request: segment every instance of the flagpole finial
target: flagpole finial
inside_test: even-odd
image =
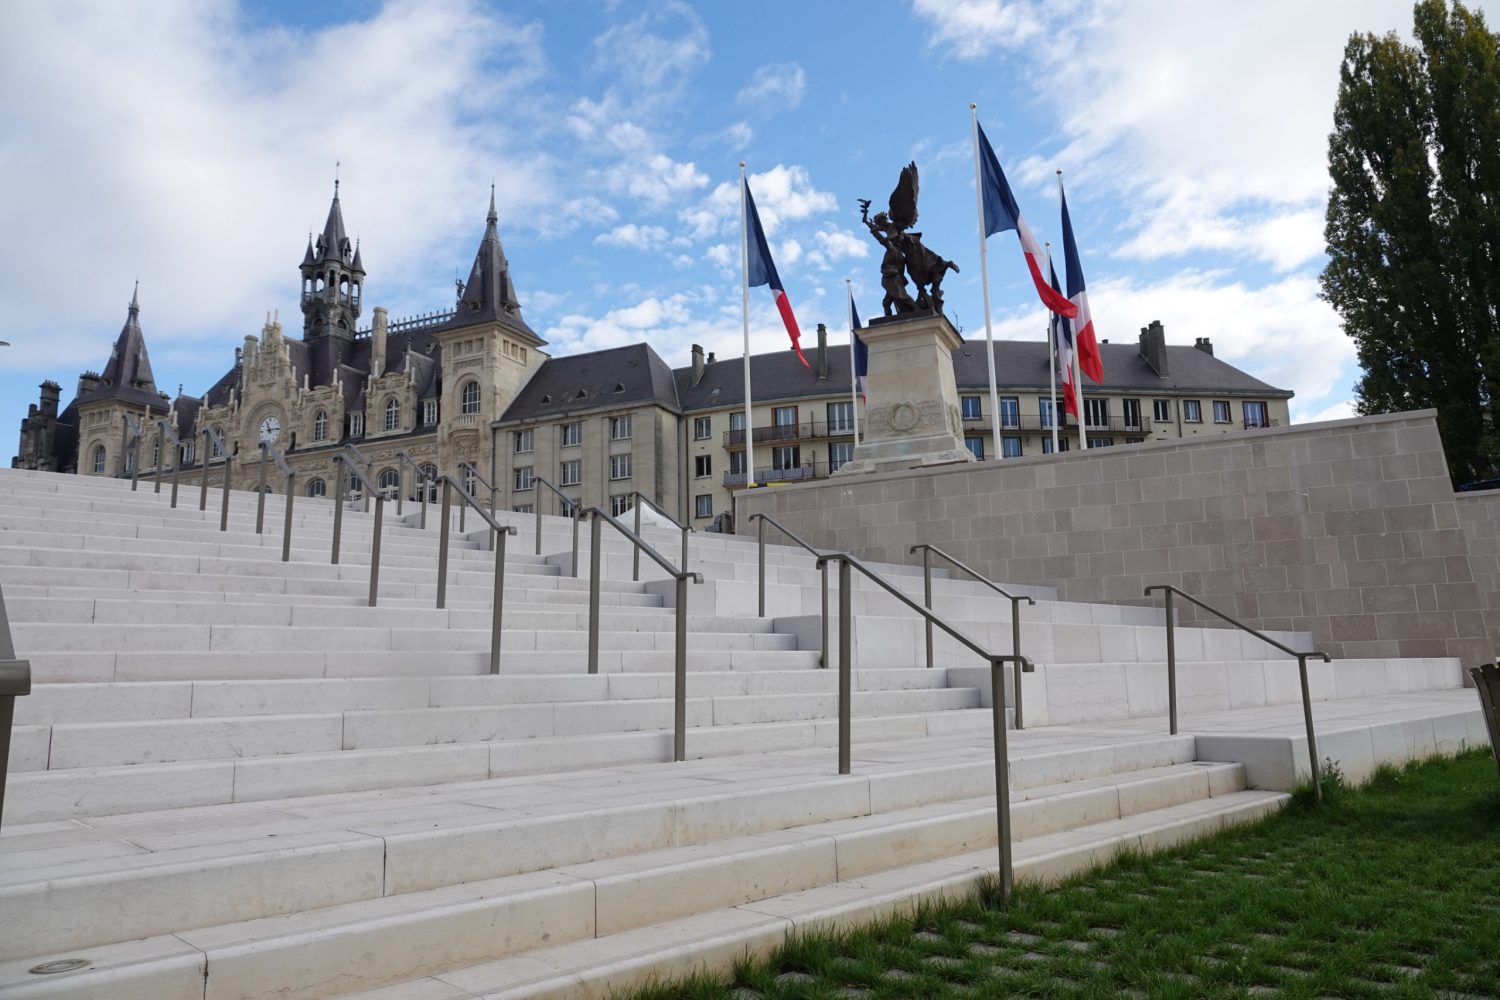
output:
[[[743,160],[739,162],[739,166],[741,169],[745,168],[746,164],[747,163]]]
[[[971,111],[977,110],[977,103],[972,102],[968,105]]]

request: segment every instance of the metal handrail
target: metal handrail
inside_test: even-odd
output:
[[[502,631],[506,536],[518,533],[514,527],[501,524],[483,508],[461,483],[446,474],[437,478],[443,486],[440,522],[440,537],[436,607],[443,610],[446,605],[446,595],[451,497],[452,491],[456,490],[464,506],[473,506],[476,511],[490,526],[495,563],[493,586],[489,674],[500,673],[501,639]]]
[[[434,478],[424,473],[422,467],[403,450],[397,450],[396,455],[399,466],[403,468],[409,464],[413,470],[413,481],[417,488],[420,497],[421,507],[421,515],[419,527],[424,530],[426,526],[426,509],[428,501],[428,491],[425,484],[436,482]],[[402,512],[402,500],[404,493],[404,489],[397,492],[397,512],[399,516]]]
[[[1021,636],[1019,606],[1022,601],[1035,606],[1035,599],[1027,595],[1013,595],[980,573],[943,550],[929,543],[923,543],[910,547],[909,554],[923,551],[924,603],[929,610],[933,605],[931,556],[935,554],[994,591],[1011,602],[1012,642],[1014,654],[1021,654]],[[1019,673],[1016,674],[1013,703],[1015,729],[1023,729],[1023,704]],[[930,619],[925,622],[927,668],[933,668],[934,662],[933,624]]]
[[[15,698],[31,694],[31,673],[29,661],[16,658],[3,596],[3,589],[0,589],[0,823],[3,823],[4,797],[8,771],[9,754],[13,723]]]
[[[1311,775],[1316,799],[1320,804],[1323,798],[1311,703],[1307,666],[1307,659],[1317,657],[1327,664],[1332,659],[1325,653],[1318,651],[1299,652],[1176,587],[1168,584],[1158,584],[1145,587],[1144,596],[1149,597],[1157,590],[1165,593],[1165,604],[1169,715],[1169,729],[1172,736],[1178,732],[1176,685],[1175,619],[1173,611],[1173,597],[1179,596],[1233,626],[1252,635],[1280,651],[1296,658],[1298,663],[1307,740],[1311,766]]]
[[[701,584],[704,578],[697,572],[677,568],[638,535],[602,509],[594,506],[587,511],[591,524],[590,576],[589,585],[588,673],[598,674],[600,622],[600,596],[602,525],[608,523],[665,570],[675,582],[674,747],[674,762],[685,761],[686,701],[687,587],[689,581]]]
[[[634,501],[634,530],[637,535],[641,535],[641,504],[645,503],[682,532],[682,550],[681,569],[686,570],[689,560],[689,537],[690,527],[679,522],[658,504],[637,489],[628,494]],[[639,581],[640,551],[637,547],[633,552],[633,581]]]
[[[122,465],[121,478],[124,478],[126,464],[130,466],[131,491],[136,493],[138,485],[138,475],[140,463],[140,441],[142,434],[142,426],[129,412],[123,413],[121,461]],[[131,462],[126,462],[126,450],[131,449]]]
[[[166,455],[165,443],[170,438],[174,457],[172,465],[172,486],[170,507],[175,509],[177,505],[180,465],[182,464],[179,450],[181,446],[179,437],[165,418],[158,418],[156,422],[158,429],[158,450],[161,455]],[[154,480],[154,492],[159,495],[161,487],[160,462]]]
[[[795,543],[820,560],[824,555],[771,516],[761,513],[750,514],[748,521],[760,521],[757,531],[758,563],[758,617],[765,617],[766,560],[765,555],[765,524],[770,523]],[[821,640],[820,667],[828,668],[829,648],[829,592],[827,564],[820,562],[821,582]]]
[[[583,514],[580,504],[565,495],[558,488],[542,477],[532,476],[532,482],[546,487],[567,505],[573,508],[572,550],[572,577],[578,578],[578,526]],[[542,516],[541,505],[538,497],[535,505],[535,555],[542,555]]]
[[[200,487],[200,510],[205,512],[210,464],[214,449],[216,446],[221,456],[224,472],[223,478],[220,531],[227,532],[231,468],[233,456],[221,435],[212,426],[203,429],[204,453],[202,461],[202,477]]]
[[[362,495],[363,507],[363,512],[369,513],[369,498],[371,494],[369,485],[373,478],[373,460],[350,442],[345,442],[344,447],[349,454],[363,464],[365,476],[360,480],[366,487]]]
[[[1013,885],[1013,875],[1008,766],[1008,745],[1003,715],[1004,709],[1003,664],[1012,662],[1017,673],[1035,671],[1032,663],[1025,655],[991,653],[929,609],[923,607],[852,555],[844,552],[831,552],[818,558],[821,566],[833,560],[839,562],[839,624],[840,646],[839,686],[839,736],[840,774],[850,773],[852,680],[851,627],[851,568],[855,569],[978,655],[990,662],[993,739],[994,743],[1000,890],[1002,901],[1009,898]]]
[[[472,462],[461,462],[459,467],[468,469],[478,482],[483,485],[489,490],[490,496],[489,512],[492,518],[495,512],[495,502],[496,490],[495,486],[481,475],[477,467]],[[466,531],[464,515],[467,505],[460,508],[460,532]]]
[[[370,477],[363,471],[345,454],[337,453],[332,456],[332,461],[335,466],[342,462],[363,487],[367,497],[374,494],[376,502],[371,547],[371,563],[368,602],[369,607],[377,607],[380,553],[385,493],[371,481]],[[336,499],[334,513],[331,564],[338,565],[340,552],[345,476],[336,472]]]
[[[289,562],[290,558],[296,471],[287,464],[282,453],[278,452],[265,441],[260,441],[259,446],[261,453],[256,522],[256,534],[263,534],[264,508],[265,509],[267,457],[269,455],[285,478],[285,504],[282,552],[282,562]]]

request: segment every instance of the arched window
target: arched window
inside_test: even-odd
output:
[[[390,491],[390,495],[394,496],[394,494],[400,490],[400,477],[399,473],[396,469],[388,468],[381,472],[378,478],[378,484],[382,492]]]
[[[326,496],[327,490],[326,482],[320,478],[316,478],[309,481],[307,485],[307,495],[310,497],[322,497]]]
[[[106,465],[106,448],[102,445],[97,445],[93,451],[92,460],[92,469],[94,474],[104,474]]]
[[[461,390],[461,414],[477,414],[480,410],[480,388],[478,382],[473,379],[465,383]]]
[[[313,424],[313,438],[315,442],[327,441],[328,431],[328,415],[326,411],[318,410],[315,416]]]
[[[386,431],[397,430],[400,428],[400,403],[396,398],[390,398],[385,405],[385,421],[384,425]]]
[[[436,479],[438,472],[437,467],[432,464],[421,465],[421,471],[424,482],[419,488],[417,498],[421,499],[421,489],[426,488],[428,502],[437,502],[439,494]]]

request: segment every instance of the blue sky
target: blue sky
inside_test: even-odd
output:
[[[158,385],[198,394],[232,363],[233,349],[278,309],[290,334],[300,330],[297,271],[309,228],[321,228],[339,166],[345,223],[362,240],[367,306],[386,305],[393,318],[448,307],[481,237],[490,182],[496,183],[501,232],[528,321],[562,354],[647,340],[673,365],[686,364],[692,342],[727,357],[740,353],[736,165],[744,158],[784,282],[805,332],[822,322],[844,343],[844,278],[852,278],[863,315],[879,312],[878,253],[859,223],[857,198],[883,203],[908,159],[921,166],[921,223],[928,244],[963,268],[946,283],[949,315],[969,338],[984,336],[968,104],[973,101],[1038,237],[1059,237],[1054,169],[1063,168],[1099,337],[1132,342],[1143,325],[1160,318],[1173,344],[1211,336],[1219,356],[1295,393],[1294,420],[1346,415],[1356,370],[1352,347],[1317,292],[1326,191],[1325,150],[1342,46],[1352,30],[1409,31],[1410,3],[1379,0],[1239,4],[1173,0],[940,0],[733,4],[448,0],[428,2],[237,3],[225,0],[7,5],[0,19],[0,302],[0,427],[11,436],[42,377],[58,379],[70,399],[80,370],[103,367],[136,279]],[[1012,233],[989,240],[995,335],[1041,339],[1046,325]],[[786,346],[769,294],[752,294],[754,350]]]

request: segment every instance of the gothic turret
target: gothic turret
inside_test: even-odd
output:
[[[304,340],[311,341],[326,338],[352,342],[361,308],[362,286],[365,274],[358,252],[347,236],[342,217],[337,180],[324,232],[310,243],[301,265],[302,285],[301,303],[304,316]]]
[[[87,392],[80,386],[80,403],[113,400],[164,408],[156,386],[142,330],[139,322],[138,281],[128,308],[127,319],[114,345],[109,359],[101,374],[90,385]]]
[[[543,343],[526,323],[522,317],[498,231],[498,219],[492,186],[486,229],[469,276],[458,299],[455,315],[448,325],[450,329],[498,322],[515,332],[531,338],[537,345]]]

